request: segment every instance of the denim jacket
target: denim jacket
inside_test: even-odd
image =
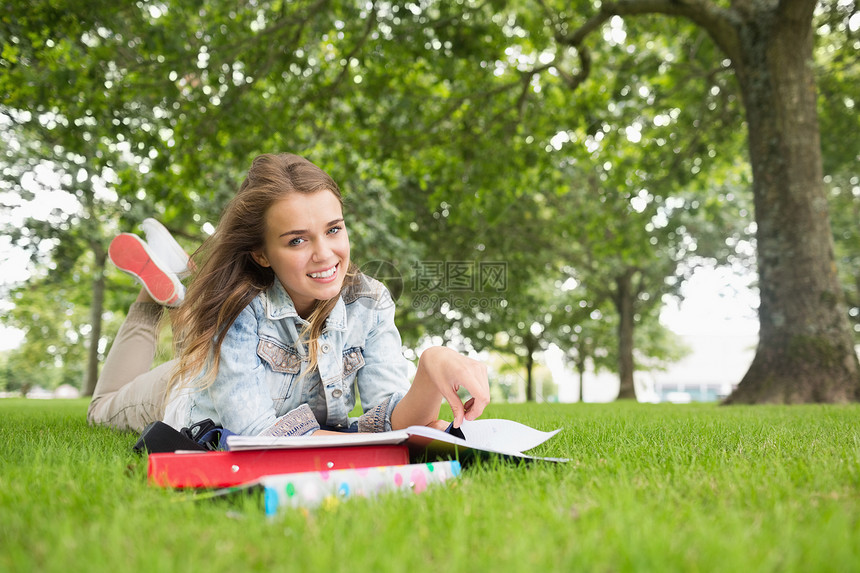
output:
[[[308,374],[308,345],[298,342],[299,334],[307,323],[299,316],[288,294],[279,281],[255,298],[240,314],[224,336],[219,369],[212,385],[202,390],[191,387],[172,396],[165,413],[165,422],[178,428],[209,418],[233,433],[244,435],[301,435],[313,432],[321,426],[344,431],[389,431],[391,412],[408,389],[408,362],[402,353],[400,335],[394,323],[394,303],[384,284],[360,274],[360,280],[345,289],[327,320],[318,343],[318,367]],[[348,417],[355,404],[357,389],[364,414],[359,418]]]

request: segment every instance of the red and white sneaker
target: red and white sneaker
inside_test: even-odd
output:
[[[111,260],[119,269],[132,276],[139,281],[155,301],[166,306],[177,306],[183,299],[185,290],[176,273],[172,271],[154,255],[147,243],[134,234],[122,233],[113,239],[109,248],[109,256]]]
[[[145,234],[147,247],[164,266],[165,270],[171,271],[181,279],[190,275],[190,260],[189,256],[168,230],[158,220],[151,218],[147,218],[139,225]]]

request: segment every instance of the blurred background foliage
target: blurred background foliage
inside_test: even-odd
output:
[[[210,231],[257,153],[287,151],[303,154],[334,176],[344,190],[354,259],[367,270],[386,269],[384,278],[399,295],[399,325],[408,348],[442,342],[495,355],[499,397],[517,399],[546,395],[545,377],[536,381],[535,355],[555,343],[576,372],[589,368],[620,373],[623,397],[631,397],[633,370],[677,361],[685,349],[659,322],[659,310],[699,265],[722,265],[753,273],[754,246],[749,169],[739,93],[723,57],[703,32],[684,20],[611,19],[590,49],[590,76],[574,91],[571,80],[581,65],[556,39],[553,29],[590,2],[476,1],[356,2],[347,0],[214,2],[205,0],[149,2],[10,0],[0,8],[0,125],[5,143],[0,162],[3,249],[25,249],[30,256],[25,279],[4,285],[2,324],[24,330],[24,343],[0,357],[0,388],[21,389],[34,382],[49,388],[65,383],[91,390],[100,360],[136,291],[130,280],[108,264],[105,249],[117,231],[134,231],[143,217],[156,216],[192,251]],[[840,272],[855,324],[860,324],[860,183],[856,169],[860,121],[856,112],[858,76],[856,6],[852,3],[822,4],[817,51],[824,158]],[[512,372],[527,382],[522,396],[508,378]]]

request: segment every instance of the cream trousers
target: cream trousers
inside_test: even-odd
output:
[[[164,414],[164,398],[170,373],[174,365],[174,360],[152,367],[157,347],[159,323],[163,314],[163,307],[153,303],[133,303],[130,308],[127,316],[118,333],[106,358],[88,410],[87,419],[90,424],[104,425],[123,430],[142,431],[149,423],[162,419]]]

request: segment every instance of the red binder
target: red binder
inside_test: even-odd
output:
[[[222,452],[154,453],[149,455],[148,476],[151,483],[165,487],[188,488],[213,488],[234,486],[258,479],[263,476],[297,472],[329,470],[409,464],[409,451],[407,445],[370,445],[359,446],[288,449],[269,449]]]

